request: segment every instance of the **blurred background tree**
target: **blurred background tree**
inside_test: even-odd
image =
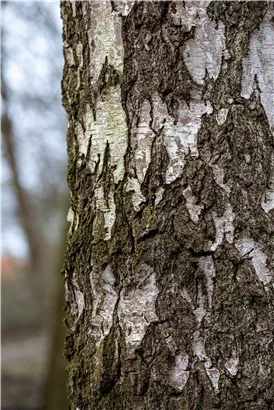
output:
[[[68,207],[68,191],[66,183],[66,116],[61,104],[61,83],[63,63],[62,40],[62,30],[59,7],[59,2],[9,2],[1,2],[2,36],[1,50],[2,54],[1,66],[2,130],[2,409],[29,408],[60,409],[66,408],[63,400],[65,388],[64,360],[62,356],[64,329],[62,322],[63,302],[63,279],[60,275],[66,231],[65,218]],[[58,390],[58,396],[52,391],[54,384]]]

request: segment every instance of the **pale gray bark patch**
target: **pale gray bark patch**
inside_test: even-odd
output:
[[[94,1],[90,10],[91,14],[92,24],[88,29],[90,61],[90,79],[94,85],[99,77],[106,58],[107,57],[109,63],[117,70],[122,72],[123,68],[123,47],[121,35],[121,19],[116,13],[112,13],[110,1]],[[101,16],[98,20],[97,16]]]
[[[230,189],[229,185],[224,183],[224,170],[217,164],[213,164],[210,162],[209,164],[212,168],[215,182],[228,194],[231,192],[231,187]]]
[[[189,377],[189,371],[187,370],[189,361],[189,357],[186,353],[185,355],[180,354],[175,357],[175,363],[174,367],[170,373],[170,383],[172,387],[179,391],[182,391],[186,384]]]
[[[99,172],[102,171],[103,163],[103,158],[107,142],[109,143],[111,159],[111,165],[114,170],[114,179],[115,183],[122,179],[124,174],[124,156],[127,146],[127,132],[126,117],[121,104],[121,95],[120,86],[110,88],[109,93],[101,100],[97,101],[96,108],[96,119],[94,119],[94,112],[87,103],[86,112],[83,118],[85,133],[81,124],[77,124],[77,133],[79,148],[79,154],[87,155],[88,147],[91,143],[89,163],[92,171],[94,173],[99,161]]]
[[[204,274],[206,279],[206,283],[208,302],[208,306],[210,310],[212,306],[212,301],[214,286],[214,279],[216,275],[214,264],[213,260],[211,256],[206,256],[208,257],[204,257],[200,258],[199,263],[199,268]]]
[[[222,244],[223,240],[225,239],[231,244],[233,243],[234,235],[234,228],[233,223],[235,215],[232,208],[230,203],[227,203],[226,208],[226,209],[223,215],[219,217],[217,216],[216,212],[213,212],[213,218],[215,225],[216,233],[216,237],[215,241],[210,247],[211,250],[214,251],[216,250],[218,246]]]
[[[72,281],[71,285],[70,286],[66,280],[65,285],[65,295],[67,304],[70,306],[70,311],[73,319],[71,327],[71,329],[73,332],[76,330],[76,326],[83,312],[85,305],[84,299],[84,295],[81,291],[75,276]]]
[[[190,153],[194,156],[198,156],[197,145],[197,134],[200,127],[202,115],[206,113],[210,114],[212,110],[211,106],[202,102],[196,101],[190,101],[189,109],[185,104],[179,111],[179,124],[175,126],[174,124],[174,120],[169,120],[166,115],[166,123],[164,129],[164,138],[166,141],[167,148],[170,158],[170,164],[167,170],[166,182],[170,183],[180,177],[184,166],[184,153]]]
[[[133,6],[135,1],[133,0],[114,0],[116,1],[111,1],[112,9],[112,11],[116,13],[120,16],[124,16],[123,17],[127,16],[130,12]]]
[[[206,372],[211,382],[214,389],[214,390],[218,392],[219,388],[219,384],[220,374],[219,370],[217,368],[211,367],[213,368],[206,369]]]
[[[131,194],[132,198],[132,204],[135,211],[139,211],[141,202],[145,202],[145,198],[141,191],[141,185],[138,179],[132,177],[131,179],[130,176],[127,180],[126,187],[126,192],[128,192]]]
[[[150,323],[158,320],[155,308],[155,304],[159,291],[157,287],[155,274],[152,268],[146,264],[142,264],[139,268],[142,272],[143,279],[141,283],[138,283],[136,287],[128,292],[122,290],[120,297],[118,310],[119,324],[125,332],[126,344],[128,352],[128,357],[133,357],[136,349],[140,344]]]
[[[227,369],[232,376],[236,376],[238,371],[239,363],[239,359],[236,355],[234,351],[233,353],[234,353],[233,357],[230,358],[225,364],[226,369]]]
[[[69,234],[73,233],[72,232],[72,230],[74,219],[74,213],[72,209],[71,210],[71,206],[68,211],[67,217],[67,221],[70,222]]]
[[[72,48],[70,47],[69,46],[67,42],[64,42],[64,53],[65,59],[69,67],[71,67],[75,66],[75,62]]]
[[[243,65],[242,89],[241,94],[243,97],[249,99],[253,90],[256,77],[260,91],[261,100],[268,118],[271,130],[274,137],[274,54],[273,50],[274,38],[274,25],[273,27],[274,9],[273,4],[271,4],[258,30],[253,33],[250,40],[248,56],[243,60]]]
[[[193,194],[190,186],[188,186],[183,192],[184,196],[186,200],[186,205],[190,216],[193,221],[197,223],[199,220],[199,216],[201,212],[203,209],[203,204],[199,205],[197,205],[197,199]]]
[[[93,296],[93,308],[91,322],[91,327],[89,332],[96,340],[98,344],[104,337],[108,335],[113,324],[113,319],[115,307],[118,299],[118,295],[114,287],[115,280],[116,280],[112,270],[112,268],[109,264],[102,273],[99,279],[96,274],[94,278],[93,271],[90,275],[90,279]]]
[[[274,209],[274,154],[272,154],[271,165],[271,172],[268,184],[268,186],[263,195],[261,205],[265,212],[267,213]]]
[[[228,111],[228,109],[227,108],[224,108],[220,109],[217,113],[216,118],[218,125],[223,125],[225,122],[227,117]]]
[[[132,147],[135,153],[133,161],[134,161],[133,168],[136,169],[136,172],[139,183],[142,183],[144,179],[149,165],[151,160],[151,149],[153,141],[155,136],[153,131],[150,125],[152,119],[151,116],[151,105],[149,101],[145,100],[140,110],[140,114],[139,121],[136,133],[133,134],[132,141]]]
[[[76,4],[74,3],[77,3],[73,0],[71,1],[72,11],[72,16],[75,17],[76,17]]]
[[[104,227],[106,231],[106,233],[104,237],[105,241],[111,238],[111,233],[113,225],[115,221],[115,213],[116,207],[114,199],[114,195],[113,191],[109,191],[109,192],[106,200],[104,190],[102,186],[97,187],[94,192],[95,200],[95,208],[102,212],[104,217]],[[98,216],[94,221],[94,228],[98,222],[97,218],[101,218],[99,213]]]
[[[163,196],[164,190],[165,189],[161,187],[156,191],[155,198],[155,206],[157,206],[161,201]]]
[[[214,389],[214,390],[218,391],[219,387],[220,372],[218,368],[214,367],[211,360],[208,356],[206,352],[205,345],[205,341],[201,334],[199,330],[194,333],[194,335],[193,350],[194,354],[198,357],[200,361],[204,363],[204,368],[207,375]]]
[[[260,245],[254,242],[252,238],[244,237],[237,240],[235,245],[240,252],[243,257],[250,259],[255,270],[256,274],[258,278],[264,285],[268,285],[271,282],[273,282],[273,275],[267,267],[267,257],[260,248]]]
[[[205,1],[203,2],[186,2],[184,10],[182,7],[181,22],[189,31],[192,27],[195,27],[195,38],[188,40],[188,41],[184,50],[184,59],[188,70],[194,81],[199,84],[203,84],[206,73],[215,80],[217,79],[221,66],[222,58],[225,47],[225,28],[223,23],[221,21],[217,27],[214,22],[209,20],[207,14],[207,7],[211,1]]]
[[[251,94],[258,85],[259,88],[261,101],[267,115],[271,131],[274,139],[274,54],[273,50],[274,38],[274,27],[273,25],[274,11],[273,3],[267,12],[258,30],[252,34],[249,47],[249,53],[243,62],[243,67],[242,88],[241,95],[245,98],[249,99]],[[274,180],[273,175],[264,194],[261,205],[266,213],[270,212],[274,207],[274,191],[272,186]],[[272,163],[272,173],[274,173],[274,166]]]
[[[151,160],[151,148],[155,135],[160,135],[166,147],[170,160],[168,168],[166,172],[166,183],[169,184],[181,176],[185,162],[184,157],[189,153],[193,156],[198,156],[197,145],[197,134],[200,128],[202,115],[212,113],[212,108],[210,104],[203,102],[199,93],[196,93],[188,105],[184,103],[178,108],[178,118],[176,121],[173,117],[169,115],[166,104],[162,102],[160,96],[154,95],[151,100],[151,108],[147,101],[142,104],[140,121],[136,137],[137,141],[137,146],[135,149],[135,163],[140,182],[143,180]]]

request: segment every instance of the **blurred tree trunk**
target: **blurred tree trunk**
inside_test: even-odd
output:
[[[64,256],[67,230],[67,223],[60,243],[60,248],[58,253],[59,257],[58,263],[56,265],[56,283],[55,296],[54,294],[55,305],[52,311],[52,326],[50,334],[50,353],[48,357],[48,363],[46,377],[46,381],[43,393],[44,395],[42,409],[45,410],[64,410],[68,409],[67,392],[67,384],[66,363],[63,353],[64,345],[64,340],[66,333],[64,323],[64,300],[65,296],[64,287],[64,283],[60,275],[64,260]]]
[[[37,276],[41,270],[41,266],[43,266],[43,259],[46,252],[46,242],[42,231],[40,228],[40,221],[37,219],[35,210],[27,192],[24,189],[20,180],[20,174],[16,154],[16,145],[14,140],[13,125],[8,112],[8,92],[3,75],[1,78],[2,83],[1,86],[2,108],[3,110],[1,118],[1,126],[3,142],[6,156],[11,172],[15,195],[17,199],[19,219],[23,228],[29,248],[30,253],[31,271]]]
[[[70,409],[116,409],[261,410],[273,408],[274,387],[273,380],[273,332],[274,328],[273,263],[274,198],[273,193],[273,61],[273,4],[268,2],[174,2],[87,1],[83,2],[62,2],[65,64],[63,80],[63,102],[69,117],[68,140],[68,180],[72,196],[70,213],[71,227],[68,239],[65,266],[68,335],[65,354],[69,361]]]
[[[36,314],[40,319],[41,311],[44,307],[41,298],[45,299],[45,295],[49,296],[51,292],[46,293],[39,283],[43,281],[41,274],[46,271],[50,271],[54,270],[59,273],[54,282],[52,299],[56,302],[52,312],[52,320],[49,329],[50,351],[44,391],[43,410],[64,410],[68,408],[66,383],[67,385],[66,364],[63,354],[64,339],[66,334],[63,323],[64,315],[64,285],[60,276],[65,248],[65,241],[67,224],[64,229],[65,234],[61,235],[59,252],[56,253],[57,256],[51,255],[46,260],[47,251],[45,239],[42,232],[39,228],[40,222],[35,215],[32,205],[27,193],[21,185],[20,178],[16,156],[16,150],[14,140],[13,125],[6,109],[8,105],[7,96],[7,91],[4,80],[2,80],[1,94],[5,109],[2,115],[2,133],[6,156],[11,170],[18,203],[18,208],[20,220],[26,236],[30,251],[31,271],[33,275],[29,285],[35,289],[34,294],[39,304],[36,310]],[[64,207],[67,210],[67,200]]]

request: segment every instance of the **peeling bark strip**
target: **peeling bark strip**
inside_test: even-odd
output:
[[[274,184],[273,120],[274,106],[274,6],[268,2],[247,2],[85,1],[81,2],[62,2],[65,64],[63,82],[63,102],[69,118],[68,141],[68,181],[71,192],[70,229],[68,236],[65,268],[67,299],[66,308],[69,333],[66,342],[71,410],[170,410],[265,410],[274,408],[274,350],[273,346],[274,314],[273,282]]]

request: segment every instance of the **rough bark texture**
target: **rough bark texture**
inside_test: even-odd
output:
[[[261,2],[63,2],[65,68],[63,82],[63,101],[69,117],[68,142],[68,179],[71,195],[69,218],[72,223],[68,238],[65,268],[67,295],[67,321],[69,332],[66,342],[69,377],[71,409],[112,409],[259,410],[274,409],[273,286],[273,183],[273,65],[273,3]]]

